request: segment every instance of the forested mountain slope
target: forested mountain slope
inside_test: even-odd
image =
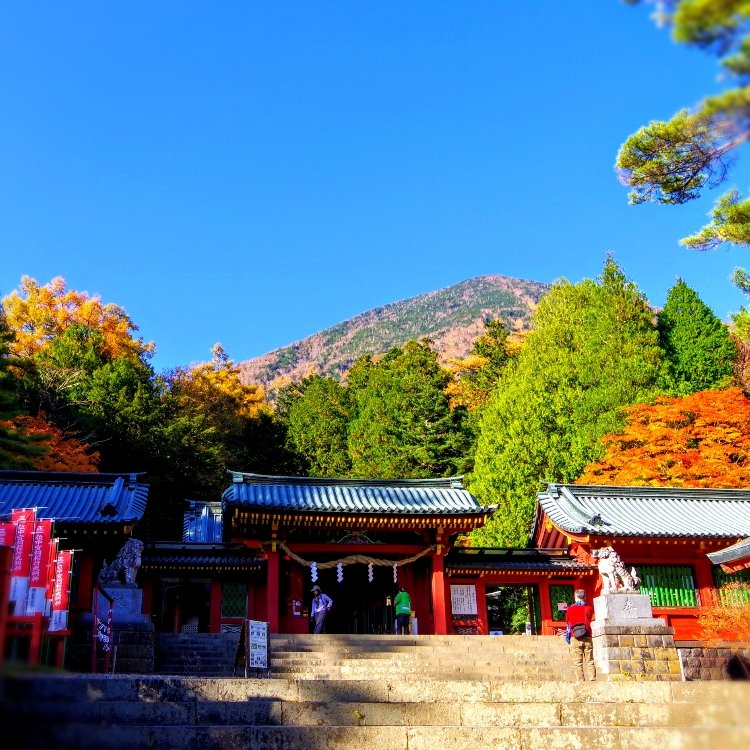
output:
[[[340,377],[361,354],[379,354],[413,339],[430,338],[441,359],[466,356],[475,338],[483,333],[483,321],[495,318],[502,319],[511,331],[521,331],[528,327],[532,311],[541,298],[550,288],[549,284],[512,278],[499,275],[488,275],[464,281],[448,287],[370,310],[316,334],[257,358],[240,363],[243,381],[268,384],[280,378],[300,379],[310,372]]]

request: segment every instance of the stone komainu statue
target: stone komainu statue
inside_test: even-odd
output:
[[[640,580],[634,567],[628,572],[619,554],[610,546],[591,550],[590,555],[598,560],[597,565],[602,581],[602,594],[612,593],[617,591],[630,592],[638,591]]]
[[[139,540],[131,538],[124,545],[117,554],[112,563],[108,565],[106,559],[104,562],[98,578],[99,582],[103,584],[110,583],[118,583],[121,572],[126,584],[134,584],[136,575],[138,570],[141,565],[141,555],[145,544]]]

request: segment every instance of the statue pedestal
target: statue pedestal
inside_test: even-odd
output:
[[[112,631],[110,635],[113,648],[111,657],[112,669],[118,673],[153,673],[155,657],[154,640],[154,627],[148,615],[142,613],[143,592],[134,584],[126,584],[115,582],[100,585],[113,600],[112,607]],[[95,627],[93,612],[81,615],[81,625],[84,631],[84,640],[87,644],[83,650],[88,652],[90,662],[92,631]],[[108,619],[110,602],[98,591],[96,605],[97,617],[105,626]],[[97,669],[103,671],[104,657],[100,644],[98,648]]]
[[[595,616],[592,626],[603,625],[649,626],[664,627],[666,623],[663,619],[653,617],[652,606],[650,598],[647,594],[642,594],[635,592],[619,592],[600,596],[595,598],[593,603]]]
[[[610,680],[633,680],[678,681],[682,679],[679,657],[674,641],[674,628],[668,627],[663,619],[653,617],[650,596],[633,592],[617,592],[594,598],[595,618],[592,622],[593,648],[598,673]]]
[[[149,623],[149,616],[142,613],[142,604],[143,592],[133,584],[109,583],[101,587],[113,598],[112,611],[112,622],[117,625]],[[110,602],[99,592],[97,606],[99,620],[106,620],[109,610]]]

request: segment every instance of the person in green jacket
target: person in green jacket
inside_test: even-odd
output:
[[[402,586],[394,601],[396,620],[396,633],[400,635],[407,635],[409,632],[409,622],[411,614],[411,603],[410,596],[403,586]]]

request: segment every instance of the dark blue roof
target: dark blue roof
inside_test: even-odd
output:
[[[461,478],[418,480],[359,480],[298,477],[280,477],[232,472],[233,483],[223,494],[223,503],[249,509],[270,511],[313,512],[389,515],[487,515],[493,508],[480,506],[476,499],[462,487]]]
[[[135,523],[141,519],[145,510],[148,494],[148,485],[137,482],[139,474],[112,474],[18,471],[0,471],[0,517],[9,516],[12,509],[27,508],[37,508],[37,518],[53,518],[59,522],[90,524]]]

